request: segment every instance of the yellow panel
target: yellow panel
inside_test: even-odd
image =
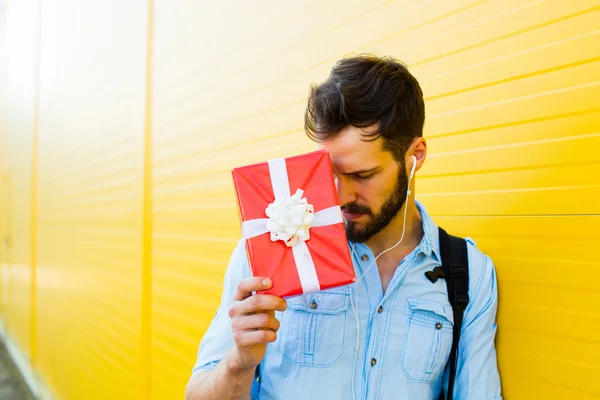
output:
[[[458,235],[468,235],[474,237],[478,246],[493,258],[497,269],[500,293],[498,348],[505,397],[527,399],[530,393],[548,393],[547,398],[591,399],[600,394],[596,379],[600,349],[597,332],[600,327],[600,314],[596,306],[600,303],[600,282],[592,277],[600,267],[596,254],[600,240],[600,216],[549,216],[533,216],[436,217],[436,222]]]
[[[600,31],[593,28],[600,15],[600,11],[596,6],[595,10],[582,14],[576,13],[570,18],[552,20],[552,23],[535,25],[531,19],[523,20],[525,28],[517,34],[492,36],[486,41],[482,39],[490,36],[489,24],[481,27],[479,32],[468,31],[462,33],[478,39],[478,44],[471,46],[461,46],[460,51],[451,51],[446,55],[427,62],[417,63],[413,69],[420,78],[426,98],[431,99],[460,91],[472,90],[476,88],[525,78],[533,75],[546,73],[597,60],[596,48],[599,40]],[[538,7],[571,8],[581,6],[581,2],[536,2]],[[505,20],[498,18],[498,32],[503,32],[502,27],[512,15],[507,15]],[[543,9],[536,17],[550,20]],[[543,64],[537,63],[541,59],[545,60]],[[458,39],[451,35],[449,39]]]
[[[584,165],[573,165],[554,167],[545,167],[542,163],[520,170],[516,168],[505,171],[495,171],[482,168],[464,175],[455,175],[437,178],[423,179],[423,187],[434,188],[436,182],[443,180],[445,184],[439,185],[441,189],[447,188],[449,191],[436,191],[419,195],[428,205],[431,211],[440,215],[532,215],[561,214],[596,214],[600,212],[600,205],[597,200],[600,196],[600,159],[589,162],[584,158]],[[555,151],[571,151],[580,149],[574,145],[568,146],[555,146]],[[582,145],[600,146],[600,136],[593,140],[581,141]],[[478,165],[478,161],[486,157],[473,157],[473,169]],[[459,163],[468,164],[470,157],[466,157]],[[531,154],[536,154],[536,148],[532,145]],[[504,159],[509,166],[512,159]],[[594,151],[594,147],[582,147]]]
[[[565,132],[569,132],[569,136],[588,135],[600,132],[600,108],[568,114],[557,114],[521,122],[517,124],[509,124],[494,127],[486,126],[467,132],[427,138],[429,150],[433,152],[429,159],[440,157],[461,151],[465,153],[481,151],[480,148],[507,147],[511,146],[517,148],[531,144],[530,142],[550,142],[554,140],[564,140]],[[426,166],[429,170],[429,161]]]
[[[38,296],[39,371],[58,399],[141,399],[143,384],[141,346],[142,217],[143,203],[144,133],[146,80],[147,2],[93,1],[59,0],[42,4],[42,19],[39,152]]]
[[[4,313],[3,317],[8,329],[27,357],[31,356],[31,264],[31,239],[30,235],[31,219],[31,193],[32,177],[35,100],[35,84],[37,33],[37,2],[32,0],[7,4],[6,37],[6,71],[5,100],[3,107],[4,147],[5,145],[4,175],[6,179],[7,212],[6,233],[9,239],[6,257],[7,263],[3,278]]]
[[[174,87],[157,98],[160,115],[155,126],[181,136],[181,142],[193,141],[200,128],[211,131],[215,128],[222,128],[233,134],[234,130],[225,124],[238,123],[244,126],[245,133],[249,125],[258,126],[252,118],[259,117],[266,121],[272,119],[271,112],[278,112],[282,108],[292,108],[284,120],[295,128],[301,128],[301,118],[305,104],[308,84],[325,78],[333,63],[347,52],[355,50],[360,44],[381,39],[381,35],[404,24],[410,27],[451,14],[474,2],[465,0],[448,2],[438,0],[432,8],[428,2],[415,2],[407,6],[404,2],[327,2],[313,14],[307,15],[301,14],[290,27],[277,35],[261,42],[261,48],[287,44],[288,50],[263,59],[253,50],[236,57],[233,67],[217,63],[218,68],[210,69],[210,65],[202,65],[203,76],[181,74],[171,64],[173,60],[157,60],[157,72],[163,64],[169,70],[169,81],[176,85],[185,80],[184,89]],[[279,36],[288,34],[303,35],[304,40],[290,43],[279,40]],[[243,30],[244,26],[229,26],[230,20],[219,20],[219,25],[235,31]],[[173,136],[158,135],[157,143],[168,145],[166,138]],[[239,60],[244,56],[248,57],[245,68],[239,68]],[[188,14],[197,20],[201,16],[188,9]],[[211,29],[212,25],[202,25],[195,22],[199,29]],[[159,84],[158,88],[167,87],[166,83]],[[248,37],[252,32],[244,32],[244,37]],[[287,128],[278,128],[280,132],[285,132]]]
[[[517,369],[522,367],[520,360],[515,357],[515,360],[506,365],[502,364],[500,365],[504,388],[503,393],[504,398],[512,400],[527,400],[539,398],[560,400],[565,399],[590,400],[597,400],[598,396],[589,392],[582,390],[575,391],[572,389],[563,385],[560,381],[553,381],[548,378],[542,379],[533,379],[520,373]],[[585,383],[584,388],[589,384]]]
[[[464,118],[463,114],[469,114],[471,122],[484,121],[488,123],[505,123],[511,121],[525,120],[525,116],[532,118],[561,113],[586,110],[597,106],[596,100],[600,91],[597,71],[600,61],[597,61],[531,76],[521,79],[452,95],[428,101],[427,108],[430,115],[428,120],[435,127],[443,123]],[[475,118],[480,116],[488,116],[490,120]],[[433,132],[437,132],[435,128],[430,127]]]
[[[6,235],[7,231],[7,216],[8,196],[4,168],[4,161],[6,149],[5,145],[6,127],[4,117],[6,110],[5,98],[0,98],[0,315],[3,314],[4,291],[3,276],[6,260],[8,240]],[[6,33],[6,7],[1,5],[0,10],[0,93],[6,93]]]
[[[449,75],[472,68],[487,69],[483,63],[496,62],[525,54],[543,51],[547,47],[551,47],[561,40],[569,40],[582,33],[588,33],[595,30],[593,14],[598,10],[597,0],[581,0],[576,2],[546,1],[529,1],[511,0],[479,2],[474,6],[444,20],[400,33],[373,47],[372,50],[379,51],[383,46],[387,52],[390,48],[401,49],[401,58],[407,62],[423,80],[424,86],[439,93],[446,87],[453,84],[462,87],[472,82],[487,83],[494,80],[494,75],[460,75],[461,79],[451,80]],[[577,54],[559,57],[555,54],[529,67],[542,69],[555,66],[556,59],[569,59]],[[510,73],[523,66],[518,63],[504,73]],[[443,85],[442,89],[435,89],[439,84]],[[579,31],[573,24],[580,24]],[[428,85],[436,78],[436,84]]]

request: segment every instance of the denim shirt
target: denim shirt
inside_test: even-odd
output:
[[[373,265],[358,283],[287,299],[288,309],[274,314],[281,324],[276,341],[268,345],[266,354],[260,366],[260,378],[255,380],[253,398],[264,400],[317,399],[337,400],[362,399],[426,399],[437,400],[442,390],[447,387],[448,371],[446,367],[452,343],[453,312],[447,296],[446,282],[441,278],[432,284],[423,273],[441,265],[438,230],[421,203],[416,201],[422,220],[424,235],[419,245],[400,263],[384,294],[377,265]],[[473,241],[467,238],[469,265],[469,287],[470,303],[465,311],[461,334],[454,400],[485,400],[502,399],[494,340],[496,332],[497,286],[494,266],[490,258],[477,249]],[[250,274],[242,239],[232,255],[225,277],[221,305],[200,344],[194,371],[213,369],[234,344],[228,311],[239,281]],[[359,278],[374,260],[374,253],[363,243],[349,243],[356,274]]]

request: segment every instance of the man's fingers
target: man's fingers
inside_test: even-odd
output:
[[[270,315],[266,313],[260,313],[251,315],[243,316],[233,319],[232,324],[233,331],[265,330],[264,329],[275,331],[279,330],[280,323],[277,319]]]
[[[260,277],[249,277],[241,280],[238,286],[236,293],[233,298],[233,300],[243,300],[251,296],[253,291],[257,291],[269,289],[272,285],[272,281],[268,278]]]
[[[256,330],[254,331],[238,331],[234,332],[233,336],[236,343],[238,347],[247,347],[276,341],[276,333],[271,330]]]
[[[261,312],[278,310],[279,311],[284,311],[287,307],[286,301],[279,297],[271,295],[264,295],[258,294],[247,298],[244,300],[235,302],[232,306],[229,313],[230,317],[233,317]]]

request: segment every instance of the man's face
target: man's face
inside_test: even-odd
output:
[[[365,242],[386,227],[401,209],[406,199],[408,180],[403,162],[401,167],[391,153],[383,149],[383,139],[379,138],[374,141],[364,141],[360,134],[364,131],[369,133],[373,128],[357,128],[352,126],[347,128],[339,135],[333,139],[320,143],[320,148],[327,149],[330,153],[348,239],[355,242]]]

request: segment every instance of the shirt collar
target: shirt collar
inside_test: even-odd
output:
[[[424,233],[423,237],[419,246],[420,249],[425,255],[430,256],[434,255],[437,261],[441,262],[439,239],[439,233],[438,228],[431,218],[423,204],[419,201],[415,199],[415,204],[421,215],[423,231]]]

